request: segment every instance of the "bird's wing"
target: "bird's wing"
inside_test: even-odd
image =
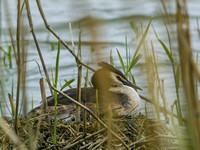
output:
[[[89,88],[82,88],[81,91],[81,101],[84,102],[92,102],[94,101],[96,96],[95,95],[95,89],[91,87],[87,87]],[[57,97],[57,101],[59,105],[68,105],[74,103],[71,101],[67,98],[60,94],[58,94]],[[70,89],[63,91],[65,94],[72,98],[76,100],[77,96],[77,89],[75,88],[71,88],[73,89]],[[54,98],[53,96],[49,96],[48,98],[47,96],[47,100],[48,106],[54,106]]]

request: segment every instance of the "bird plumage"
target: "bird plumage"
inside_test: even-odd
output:
[[[110,109],[111,109],[114,115],[119,116],[124,116],[128,115],[130,116],[134,115],[137,111],[139,107],[140,102],[140,98],[137,92],[136,93],[136,89],[140,89],[139,87],[133,84],[129,81],[127,79],[123,73],[112,66],[105,62],[102,62],[98,64],[101,68],[96,71],[95,72],[92,77],[91,80],[93,87],[83,88],[81,90],[81,103],[85,104],[88,107],[93,111],[96,111],[96,100],[98,99],[99,105],[99,110],[100,114],[104,114],[105,115],[109,108]],[[69,116],[75,113],[76,105],[66,98],[59,94],[58,94],[57,98],[58,106],[61,106],[61,115],[64,116]],[[65,91],[63,92],[72,98],[75,99],[77,98],[77,90],[78,89],[74,88]],[[48,98],[47,96],[47,103],[50,108],[55,105],[54,104],[54,100],[53,96],[49,96]],[[40,106],[35,108],[30,112],[34,113],[38,113]],[[99,93],[97,94],[96,89]]]

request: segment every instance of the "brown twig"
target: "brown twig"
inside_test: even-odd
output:
[[[47,112],[48,106],[46,98],[46,94],[44,84],[44,80],[42,77],[40,80],[40,86],[42,101],[42,109],[44,114],[48,113]],[[46,118],[47,123],[50,123],[50,119],[48,114]]]
[[[49,83],[51,82],[47,82],[50,84],[51,88],[57,92],[71,101],[85,110],[94,118],[100,123],[100,125],[107,129],[108,129],[107,125],[98,117],[94,114],[92,110],[91,110],[87,107],[75,100],[67,95],[61,91],[60,91],[56,88]],[[111,130],[111,134],[121,142],[125,148],[129,150],[129,148],[126,144],[115,132]]]
[[[75,61],[77,62],[78,72],[77,88],[77,96],[76,98],[79,103],[81,103],[81,91],[82,75],[82,63],[81,65],[79,61]],[[80,60],[81,58],[81,32],[80,30],[79,37],[78,52],[77,56]],[[81,118],[80,120],[80,115],[81,111],[80,107],[77,106],[76,113],[76,122],[78,122],[76,123],[80,122]],[[77,129],[78,131],[79,129],[79,125],[77,123]],[[73,38],[72,39],[72,46],[73,44],[74,46],[73,41],[74,43]],[[73,37],[72,35],[72,30],[71,32],[71,38],[72,36]]]
[[[165,108],[161,106],[159,106],[159,110],[164,113],[168,113],[166,114],[171,115],[177,118],[178,118],[178,116]],[[141,99],[142,99],[147,102],[152,104],[153,105],[159,105],[154,103],[156,102],[154,102],[150,99],[144,96],[140,95],[139,95]],[[187,120],[183,119],[184,122],[187,122],[185,121]]]
[[[23,114],[26,114],[27,112],[27,106],[28,102],[27,104],[26,89],[26,79],[27,63],[23,63],[25,64],[22,63],[27,61],[27,57],[28,53],[27,54],[28,49],[25,44],[25,38],[27,34],[24,22],[24,17],[23,17],[21,28],[23,29],[21,33],[21,55],[20,53],[21,61],[21,65],[20,63],[21,67],[20,65],[21,69],[21,79],[22,93],[22,97],[20,111],[21,113],[21,109],[23,110]],[[21,9],[23,9],[22,7]]]
[[[16,146],[15,148],[18,149],[24,150],[28,150],[28,149],[24,143],[22,143],[22,141],[20,139],[12,129],[8,123],[2,118],[0,118],[0,126],[3,130],[10,138]]]
[[[65,48],[68,49],[68,50],[73,56],[78,63],[83,65],[85,67],[94,72],[96,70],[92,68],[81,61],[78,56],[74,53],[72,49],[70,48],[69,47],[57,34],[54,30],[53,31],[47,21],[42,8],[41,5],[40,0],[36,0],[39,11],[46,27],[59,41],[60,39],[60,41]]]
[[[48,80],[50,80],[46,67],[42,54],[41,50],[40,49],[39,42],[38,44],[37,38],[34,31],[34,28],[32,20],[31,13],[30,9],[29,2],[28,0],[25,0],[26,7],[27,13],[29,24],[33,38],[37,49],[38,55],[39,53],[40,60],[42,64],[47,81]],[[51,88],[49,88],[52,95],[53,95],[53,92],[52,92]]]
[[[21,29],[20,31],[21,23],[21,14],[20,12],[21,2],[22,1],[18,0],[17,9],[17,31],[16,35],[17,49],[17,60],[18,58],[17,65],[17,87],[16,102],[16,107],[15,120],[14,125],[15,131],[17,134],[18,124],[18,119],[19,103],[20,91],[21,75],[21,61],[20,56],[21,58],[20,53],[21,55],[20,51],[21,53],[20,48],[20,35]]]
[[[77,64],[78,68],[78,78],[77,83],[78,81],[77,88],[77,98],[76,98],[79,103],[81,103],[81,86],[82,72],[82,65],[81,64]],[[80,108],[81,107],[77,106],[76,115],[76,119],[77,123],[80,122],[81,118],[80,120],[80,112],[81,114]],[[76,128],[79,129],[79,127]]]
[[[95,147],[93,147],[92,150],[100,149],[99,148],[103,143],[107,141],[108,137],[104,137],[102,140],[94,142],[92,146],[91,144],[91,147],[93,146]],[[110,150],[109,147],[108,150]],[[97,146],[95,146],[93,145],[95,145]],[[90,148],[88,148],[90,149],[92,149]]]
[[[14,117],[16,112],[16,107],[15,109],[14,101],[11,94],[9,93],[8,92],[8,96],[11,108],[12,112],[12,116]]]
[[[105,131],[107,129],[104,128],[92,134],[88,135],[88,136],[77,141],[71,144],[64,147],[63,150],[65,150],[71,148],[84,141],[85,140],[86,140],[95,136],[100,133]]]

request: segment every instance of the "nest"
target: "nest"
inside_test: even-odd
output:
[[[126,149],[127,147],[130,149],[154,149],[152,150],[161,149],[176,149],[176,140],[171,137],[175,137],[172,132],[165,123],[161,122],[154,121],[141,114],[139,114],[133,118],[120,118],[106,119],[102,120],[107,124],[108,129],[101,127],[97,121],[91,120],[82,121],[79,123],[74,124],[70,124],[69,121],[61,120],[57,120],[56,123],[52,120],[48,123],[45,121],[40,119],[26,118],[21,118],[19,121],[18,135],[23,142],[27,147],[34,146],[37,150],[44,149],[96,149]],[[0,129],[0,145],[2,145],[8,149],[12,149],[16,148],[13,143],[5,133]],[[111,129],[120,139],[120,140],[113,136]],[[9,121],[9,124],[12,125],[12,121]],[[121,142],[123,140],[124,144]],[[56,125],[56,128],[53,127]]]

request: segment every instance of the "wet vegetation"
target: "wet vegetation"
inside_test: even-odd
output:
[[[134,21],[130,22],[130,26],[139,39],[138,45],[134,50],[134,54],[131,55],[127,38],[124,46],[126,51],[126,58],[123,58],[119,50],[116,50],[119,61],[121,65],[120,68],[131,82],[135,83],[135,77],[131,71],[143,57],[145,61],[144,67],[148,85],[148,98],[142,95],[139,96],[145,103],[144,113],[140,113],[131,118],[127,117],[123,117],[117,118],[112,116],[112,112],[109,112],[107,116],[103,118],[99,117],[97,112],[95,114],[85,106],[81,104],[81,98],[78,94],[77,99],[76,119],[73,123],[57,119],[58,108],[54,106],[54,116],[50,119],[47,112],[46,95],[44,84],[47,83],[51,92],[55,100],[55,106],[57,106],[57,93],[63,94],[61,90],[65,88],[70,86],[74,79],[69,80],[58,90],[59,73],[60,51],[61,46],[66,48],[74,58],[78,69],[77,85],[77,89],[81,90],[81,83],[85,82],[85,87],[88,87],[88,74],[96,71],[90,66],[82,61],[81,48],[81,39],[82,29],[80,29],[79,36],[79,41],[77,44],[77,50],[74,49],[74,42],[72,37],[72,48],[52,29],[45,16],[40,0],[36,0],[38,9],[47,31],[57,39],[57,43],[49,43],[53,50],[57,46],[57,54],[55,62],[55,74],[48,72],[41,52],[40,45],[35,34],[31,11],[28,0],[22,1],[18,0],[16,39],[15,39],[11,29],[12,29],[8,19],[9,34],[11,43],[8,44],[7,49],[0,47],[1,66],[12,68],[13,66],[17,66],[17,80],[16,97],[14,97],[14,85],[11,86],[11,90],[8,96],[9,102],[5,103],[10,106],[5,108],[0,104],[1,115],[0,122],[0,148],[3,149],[91,149],[188,149],[200,149],[200,132],[198,88],[198,82],[200,78],[200,72],[198,66],[198,55],[194,56],[191,46],[191,42],[188,11],[186,2],[182,2],[176,1],[176,16],[178,51],[173,50],[171,43],[172,38],[170,32],[171,20],[165,7],[165,3],[161,1],[164,11],[163,18],[166,27],[169,43],[163,42],[159,37],[160,35],[156,33],[156,27],[152,25],[154,17],[150,18],[148,24],[138,27]],[[42,66],[39,71],[45,73],[45,79],[41,78],[40,83],[42,102],[42,110],[44,114],[40,116],[31,116],[27,115],[28,103],[34,103],[33,100],[26,99],[26,76],[27,49],[24,43],[25,41],[26,31],[23,30],[23,25],[22,12],[26,11],[26,16]],[[165,93],[164,81],[159,76],[159,67],[155,55],[154,45],[152,41],[148,42],[146,38],[150,28],[152,28],[170,63],[172,69],[176,94],[176,98],[170,108],[167,105],[167,97]],[[0,81],[0,92],[2,101],[6,99],[7,93],[3,92],[6,85]],[[92,117],[81,119],[80,117],[80,108],[85,110]],[[155,119],[150,119],[146,106],[150,106],[156,117]],[[112,50],[110,53],[110,64],[116,66],[113,61]],[[10,118],[4,116],[4,111],[10,111]],[[85,75],[81,74],[83,69],[87,70]],[[7,1],[3,7],[7,7]],[[91,24],[91,28],[96,24]],[[184,103],[186,107],[181,107]],[[98,100],[96,104],[98,108]],[[184,91],[182,94],[180,90]]]

